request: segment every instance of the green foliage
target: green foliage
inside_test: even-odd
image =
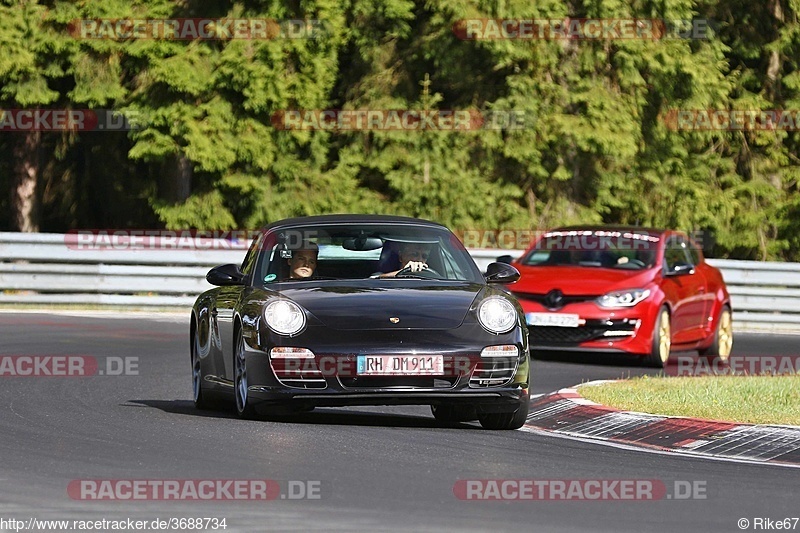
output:
[[[236,222],[224,204],[224,197],[219,191],[215,190],[207,193],[191,195],[186,201],[176,205],[166,205],[162,203],[154,202],[153,208],[165,224],[168,229],[205,228],[226,229],[236,229]]]
[[[52,49],[57,47],[55,42],[60,38],[40,22],[46,15],[46,7],[35,2],[24,0],[16,4],[0,4],[0,102],[10,102],[25,107],[50,104],[58,99],[60,93],[49,86],[47,74],[58,74],[59,70],[48,69],[48,62],[52,56]]]

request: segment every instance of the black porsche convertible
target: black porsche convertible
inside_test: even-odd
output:
[[[524,424],[528,411],[529,364],[527,331],[520,305],[503,286],[518,280],[519,272],[508,264],[491,263],[483,275],[459,240],[445,226],[415,218],[371,215],[332,215],[289,219],[273,223],[258,233],[241,265],[220,265],[209,272],[206,279],[216,287],[200,295],[193,306],[190,325],[192,378],[195,406],[205,410],[233,400],[240,417],[310,410],[319,406],[379,405],[430,405],[434,418],[446,425],[478,419],[486,429],[517,429]]]

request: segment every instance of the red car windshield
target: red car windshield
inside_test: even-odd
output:
[[[558,230],[546,233],[521,259],[520,264],[527,266],[569,266],[639,270],[650,268],[655,265],[659,237],[648,233],[595,230]]]

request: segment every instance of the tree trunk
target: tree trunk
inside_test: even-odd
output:
[[[41,141],[41,133],[37,132],[19,133],[19,139],[13,151],[14,162],[10,204],[11,216],[11,225],[14,230],[21,232],[39,232],[39,219],[37,193],[37,184],[40,164],[39,159],[39,149]]]
[[[191,162],[184,154],[180,153],[169,158],[165,165],[165,171],[162,177],[161,189],[163,198],[172,203],[179,203],[185,201],[191,195],[193,170]]]
[[[782,67],[782,63],[779,50],[773,50],[770,54],[766,75],[768,79],[767,84],[767,88],[772,98],[774,99],[779,88],[777,82]],[[776,33],[778,33],[780,28],[784,23],[784,14],[780,0],[772,0],[769,5],[770,10],[775,20],[776,26]]]
[[[531,221],[537,220],[536,212],[536,208],[537,198],[535,193],[533,189],[533,185],[531,185],[526,192],[528,210]]]

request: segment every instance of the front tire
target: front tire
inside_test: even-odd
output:
[[[202,410],[208,410],[214,407],[211,402],[207,399],[207,394],[203,389],[203,377],[202,366],[199,354],[199,341],[196,331],[193,335],[191,350],[192,378],[193,400],[195,408]]]
[[[710,358],[717,358],[723,362],[727,362],[731,354],[734,339],[733,334],[731,309],[726,304],[720,312],[712,343],[708,348],[699,350],[700,355]]]
[[[671,347],[671,328],[669,311],[665,305],[659,311],[654,328],[651,352],[646,356],[645,361],[648,365],[658,368],[663,368],[667,366],[669,360]]]
[[[431,411],[435,419],[441,424],[447,426],[453,425],[474,420],[478,417],[474,408],[470,406],[463,406],[448,404],[435,404],[431,405]]]
[[[255,417],[256,413],[253,404],[249,401],[248,386],[248,381],[244,343],[241,331],[237,329],[235,333],[236,343],[234,355],[235,382],[234,384],[237,414],[240,418],[247,419],[251,419]]]
[[[478,420],[483,428],[489,430],[516,430],[523,426],[526,422],[529,411],[529,396],[526,395],[524,401],[521,402],[520,406],[516,412],[496,413],[478,413]]]

